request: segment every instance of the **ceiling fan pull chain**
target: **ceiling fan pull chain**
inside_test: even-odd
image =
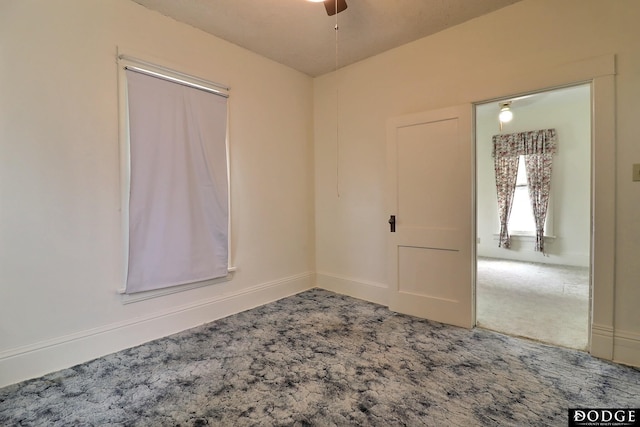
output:
[[[339,90],[338,67],[339,41],[338,9],[338,1],[335,0],[335,24],[334,28],[335,32],[335,67],[334,71],[336,91],[336,193],[338,198],[340,198],[340,152],[339,129]]]

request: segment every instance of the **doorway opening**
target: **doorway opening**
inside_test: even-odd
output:
[[[512,98],[496,100],[475,105],[476,129],[476,256],[477,260],[476,283],[476,322],[477,326],[516,336],[520,336],[556,345],[583,350],[589,350],[591,303],[591,158],[591,84],[583,84]],[[531,193],[535,178],[530,182],[522,153],[515,152],[518,174],[514,175],[515,187],[507,193],[508,207],[499,208],[493,150],[495,135],[515,135],[553,129],[557,141],[552,161],[548,208],[544,222],[544,252],[536,250],[536,226],[531,199],[540,200],[539,193]],[[500,123],[498,115],[506,104],[512,115],[511,121]],[[500,210],[509,235],[508,242],[501,233]]]

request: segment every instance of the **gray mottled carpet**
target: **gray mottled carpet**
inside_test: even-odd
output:
[[[204,426],[366,425],[381,426],[567,426],[567,407],[638,407],[640,402],[640,371],[595,359],[581,352],[543,345],[482,330],[466,330],[393,313],[381,306],[319,290],[313,290],[149,343],[36,379],[0,389],[0,425],[5,426]]]

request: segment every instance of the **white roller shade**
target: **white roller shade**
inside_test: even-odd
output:
[[[228,267],[228,199],[226,137],[227,99],[209,92],[134,71],[126,70],[130,145],[129,250],[126,293],[134,293],[226,276]]]

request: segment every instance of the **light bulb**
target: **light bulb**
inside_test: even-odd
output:
[[[502,107],[500,112],[499,115],[499,120],[504,123],[510,122],[513,118],[513,114],[510,110],[508,106],[503,106],[505,107]]]

